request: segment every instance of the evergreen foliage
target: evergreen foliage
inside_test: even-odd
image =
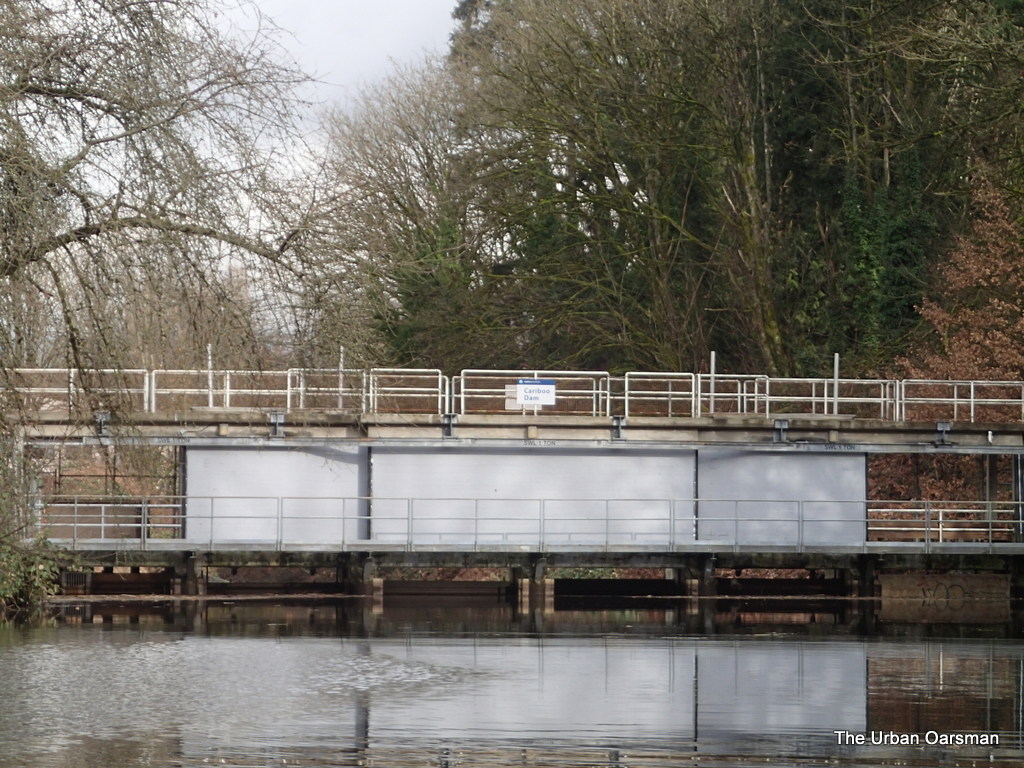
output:
[[[1020,67],[1024,66],[1024,36],[1016,3],[979,0],[943,5],[921,0],[856,0],[849,2],[623,0],[466,0],[458,4],[450,58],[424,86],[443,94],[450,140],[432,148],[431,167],[459,167],[458,216],[437,205],[385,225],[443,234],[443,247],[392,244],[379,262],[390,266],[368,289],[388,320],[380,325],[393,361],[456,370],[468,359],[500,367],[701,370],[714,349],[723,368],[793,375],[820,374],[839,351],[850,373],[882,373],[927,330],[918,311],[943,258],[969,222],[970,179],[980,161],[1000,171],[999,185],[1021,188]],[[373,184],[388,187],[388,161],[401,154],[401,139],[384,153],[359,138],[382,121],[379,113],[363,126],[353,120],[331,150],[355,166],[375,165]],[[392,120],[406,120],[411,109],[394,102]]]

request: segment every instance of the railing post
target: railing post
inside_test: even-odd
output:
[[[605,552],[609,551],[610,545],[610,499],[604,499],[605,513]]]
[[[804,500],[798,500],[798,535],[797,540],[798,552],[802,553],[804,550]]]
[[[214,376],[212,358],[212,345],[207,343],[207,381],[208,407],[212,409],[214,405]]]
[[[715,387],[716,365],[716,355],[715,351],[711,351],[710,356],[710,368],[709,391],[709,414],[715,414]]]
[[[833,385],[833,415],[838,415],[839,401],[839,385],[840,363],[840,357],[839,353],[834,353]]]
[[[141,502],[140,517],[140,549],[144,551],[146,550],[146,544],[148,536],[148,499],[144,496]]]
[[[538,499],[539,507],[539,531],[540,537],[539,544],[539,548],[542,552],[545,548],[545,538],[546,516],[545,499]]]
[[[277,499],[277,551],[282,551],[283,547],[283,520],[284,498],[280,496]]]
[[[407,508],[407,543],[406,547],[408,551],[413,551],[413,500],[410,496],[406,498]]]
[[[669,546],[671,551],[675,551],[676,545],[675,520],[676,522],[675,499],[668,499],[668,504],[667,508],[669,519]]]
[[[925,551],[929,552],[931,548],[931,502],[926,499],[924,509],[925,521]]]
[[[231,371],[224,372],[224,407],[229,408],[231,405]]]

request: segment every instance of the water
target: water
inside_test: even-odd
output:
[[[900,765],[1018,765],[1024,762],[1024,651],[1017,612],[987,624],[901,622],[852,603],[814,608],[781,604],[682,603],[656,607],[517,613],[509,606],[430,601],[376,608],[352,600],[270,604],[250,601],[65,605],[62,617],[40,628],[0,628],[0,768],[183,766],[453,766]],[[964,733],[999,741],[998,745],[928,744]]]

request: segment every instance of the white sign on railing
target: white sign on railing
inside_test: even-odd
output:
[[[556,383],[554,379],[518,379],[516,386],[516,404],[521,407],[532,407],[548,405],[554,405],[556,401]]]

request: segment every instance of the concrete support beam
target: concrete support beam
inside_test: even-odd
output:
[[[710,597],[717,595],[717,583],[715,575],[716,564],[714,556],[710,555],[700,556],[700,578],[698,588],[699,596],[704,597]]]
[[[341,553],[337,555],[336,570],[336,580],[345,592],[354,595],[370,596],[383,595],[383,579],[377,578],[378,568],[377,563],[372,557],[365,553]]]
[[[857,597],[870,598],[876,596],[876,575],[877,557],[872,555],[860,555],[857,560],[856,571]]]
[[[206,595],[205,558],[204,553],[194,552],[184,552],[182,556],[180,563],[176,565],[172,585],[172,593],[177,595],[198,596]]]

